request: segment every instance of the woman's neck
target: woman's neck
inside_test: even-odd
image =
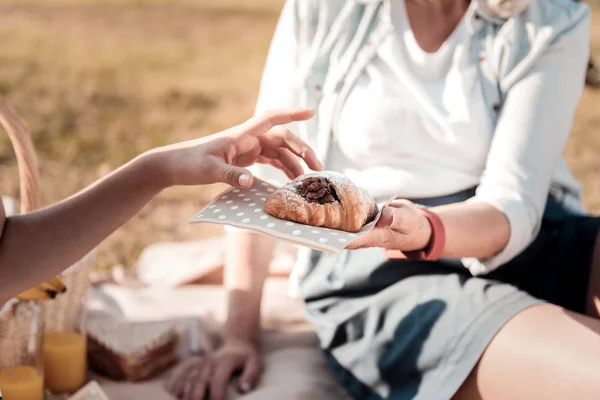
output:
[[[409,21],[415,38],[420,47],[426,52],[434,52],[439,49],[457,27],[469,6],[470,0],[405,0],[407,16]]]
[[[444,12],[445,13],[456,11],[458,9],[466,9],[471,1],[469,0],[405,0],[407,4],[409,3],[413,3],[422,7],[426,7],[432,11]]]

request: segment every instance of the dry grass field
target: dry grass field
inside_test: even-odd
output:
[[[44,202],[49,203],[70,195],[103,174],[146,149],[174,141],[206,135],[242,121],[252,112],[265,55],[283,0],[168,0],[5,0],[0,3],[0,91],[28,121],[40,159]],[[166,191],[144,209],[138,217],[123,227],[102,244],[99,267],[117,264],[131,265],[143,247],[155,241],[193,239],[213,234],[220,229],[213,226],[189,226],[186,222],[200,206],[210,199],[222,187],[178,188]],[[566,154],[577,176],[585,185],[585,203],[591,210],[600,211],[600,91],[585,90]],[[5,134],[0,134],[0,193],[18,196],[18,177],[11,145]],[[595,12],[592,30],[594,52],[600,56],[600,12]]]

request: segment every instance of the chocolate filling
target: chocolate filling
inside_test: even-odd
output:
[[[297,193],[311,203],[316,203],[323,204],[336,202],[340,202],[336,192],[334,184],[330,182],[327,178],[321,177],[310,177],[303,179],[297,187]]]

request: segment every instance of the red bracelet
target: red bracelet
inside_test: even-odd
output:
[[[384,249],[385,256],[389,259],[401,259],[418,260],[435,261],[439,259],[443,253],[446,241],[446,237],[445,228],[441,219],[437,214],[425,208],[419,208],[419,211],[422,212],[428,221],[431,227],[431,234],[429,242],[423,250],[409,251],[403,252],[399,250],[388,249]]]

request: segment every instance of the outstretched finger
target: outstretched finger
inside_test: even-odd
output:
[[[313,149],[306,143],[292,132],[284,127],[276,127],[258,139],[262,142],[263,151],[270,148],[274,149],[281,148],[285,148],[287,149],[297,156],[302,158],[310,169],[315,171],[319,171],[323,169],[323,165],[318,159]]]
[[[314,109],[300,108],[293,109],[272,110],[253,117],[240,125],[239,128],[246,133],[253,136],[258,136],[264,134],[277,125],[282,125],[297,121],[302,121],[307,120],[313,117],[315,112]]]
[[[293,179],[297,176],[293,174],[293,172],[288,169],[277,159],[273,159],[265,157],[260,157],[257,162],[263,164],[269,164],[274,167],[282,171],[289,179]]]
[[[301,165],[298,159],[294,156],[292,152],[285,148],[279,147],[281,148],[264,148],[261,156],[267,159],[276,160],[280,161],[293,175],[292,179],[304,173],[303,167]]]

